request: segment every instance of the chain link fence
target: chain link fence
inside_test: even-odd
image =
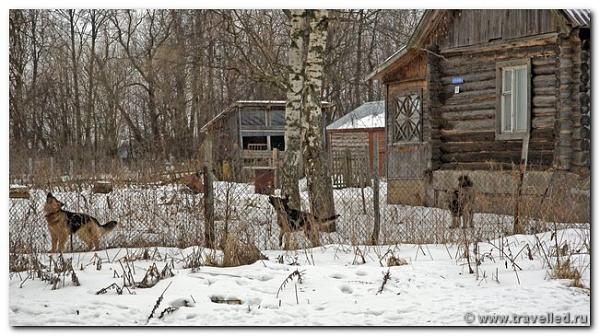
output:
[[[417,244],[456,243],[466,238],[484,240],[499,238],[514,232],[516,217],[522,233],[532,233],[567,227],[589,227],[589,179],[553,172],[527,172],[521,180],[517,171],[435,171],[417,179],[387,180],[370,178],[361,184],[333,189],[335,210],[337,215],[335,232],[320,232],[320,244],[370,244],[373,236],[378,237],[376,243],[381,244],[413,243]],[[203,186],[194,188],[189,176],[202,177],[198,165],[191,164],[179,172],[154,173],[154,179],[139,173],[124,180],[105,175],[101,178],[114,186],[109,193],[96,193],[93,186],[100,180],[68,179],[52,183],[34,183],[21,179],[11,179],[11,189],[22,189],[29,193],[27,198],[10,197],[9,205],[10,250],[14,253],[49,250],[50,238],[43,208],[48,191],[64,204],[64,209],[88,214],[98,219],[101,224],[115,219],[119,225],[102,239],[103,247],[110,248],[165,246],[185,247],[204,244],[205,210]],[[213,183],[214,205],[214,233],[217,246],[227,233],[238,236],[262,249],[279,249],[279,228],[276,210],[269,201],[269,195],[256,193],[254,182],[217,181]],[[306,234],[299,230],[290,234],[295,247],[300,248],[312,246]],[[300,182],[301,210],[310,214],[310,203],[305,178]],[[464,223],[453,229],[453,205],[461,223],[471,211],[473,228]],[[460,176],[468,176],[472,184],[467,191],[468,197],[460,196],[465,192],[460,185]],[[73,250],[85,250],[85,245],[77,238],[73,238]],[[278,196],[282,190],[273,187],[271,194]],[[375,222],[379,222],[379,230],[374,232]],[[20,182],[20,188],[13,182]]]

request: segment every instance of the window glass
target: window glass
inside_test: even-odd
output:
[[[266,124],[265,115],[265,111],[261,110],[242,110],[241,113],[241,124],[245,126],[265,126]]]
[[[506,92],[510,92],[512,87],[512,70],[508,69],[503,71],[504,74],[503,79],[503,91]]]
[[[527,69],[525,68],[515,69],[515,128],[517,132],[522,132],[527,130],[527,101],[528,97],[527,86]]]
[[[271,110],[271,125],[274,126],[284,126],[285,124],[285,112],[282,110]]]
[[[509,67],[502,69],[502,91],[500,111],[501,125],[501,133],[511,133],[524,132],[528,130],[527,120],[528,118],[528,99],[530,99],[528,89],[528,68],[523,66]]]
[[[502,101],[502,122],[503,128],[502,126],[503,131],[510,132],[512,129],[511,115],[512,95],[510,94],[503,94]]]

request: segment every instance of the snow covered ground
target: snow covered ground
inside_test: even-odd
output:
[[[123,284],[121,263],[124,257],[142,254],[140,249],[111,249],[94,253],[77,253],[73,254],[74,266],[81,286],[74,286],[68,277],[55,291],[47,281],[26,279],[27,272],[11,273],[9,283],[9,320],[11,325],[243,325],[247,326],[314,325],[482,325],[481,317],[520,314],[530,321],[537,315],[569,316],[572,320],[578,315],[590,316],[590,289],[569,286],[569,281],[551,279],[544,254],[552,254],[555,241],[569,251],[572,265],[580,271],[584,287],[590,287],[589,253],[583,242],[589,242],[589,231],[569,229],[556,232],[556,240],[549,231],[541,234],[512,236],[500,241],[479,244],[479,255],[484,256],[480,266],[475,269],[473,253],[470,258],[476,273],[470,274],[458,245],[415,245],[407,244],[371,247],[342,245],[331,245],[307,250],[289,251],[267,250],[263,252],[269,259],[245,266],[226,268],[202,266],[197,269],[184,268],[185,262],[198,248],[162,248],[149,250],[151,259],[134,261],[135,281],[141,280],[147,268],[155,262],[160,271],[166,265],[174,265],[174,276],[160,281],[152,288],[125,289],[121,296],[112,288],[104,294],[95,295],[97,291],[113,283]],[[387,259],[391,256],[408,261],[408,265],[387,267]],[[148,319],[158,297],[168,287],[153,319]],[[302,275],[300,281],[294,276],[280,289],[285,279],[297,269]],[[159,319],[160,313],[170,306],[178,308]],[[504,253],[515,261],[516,267],[499,251],[502,246]],[[381,291],[384,275],[389,269],[389,278]],[[93,261],[102,258],[102,266],[99,271]],[[211,302],[229,300],[234,304]],[[48,256],[44,254],[42,263],[47,263]],[[213,251],[203,250],[205,256]],[[525,325],[525,318],[517,317]]]

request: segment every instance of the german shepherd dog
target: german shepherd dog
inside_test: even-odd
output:
[[[473,228],[473,206],[474,198],[473,183],[469,177],[465,175],[463,175],[458,178],[458,189],[453,190],[449,200],[449,209],[452,215],[452,222],[450,229],[458,228],[460,225],[460,221],[462,217],[463,228]]]
[[[100,238],[105,234],[113,230],[118,223],[115,221],[110,221],[104,225],[100,225],[96,218],[86,214],[70,212],[62,209],[63,203],[58,200],[50,193],[48,193],[44,209],[45,215],[50,233],[52,244],[50,254],[58,251],[62,253],[64,250],[65,244],[70,234],[77,234],[80,239],[87,244],[88,249],[95,250],[99,249],[100,243]]]
[[[340,215],[335,215],[322,219],[317,217],[311,213],[290,208],[289,205],[289,200],[287,197],[283,198],[269,195],[269,201],[276,211],[278,218],[277,222],[280,228],[279,241],[279,246],[282,246],[284,234],[303,230],[307,238],[315,245],[318,241],[318,234],[314,235],[319,231],[329,232],[328,226],[332,224]],[[315,233],[313,230],[313,225],[317,225]]]

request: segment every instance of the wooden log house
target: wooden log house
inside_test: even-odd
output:
[[[386,127],[388,203],[445,207],[448,190],[456,187],[457,176],[467,173],[474,182],[478,196],[477,211],[514,214],[514,206],[507,200],[514,197],[518,182],[513,171],[523,162],[527,162],[522,186],[524,202],[540,205],[552,197],[555,201],[547,206],[558,208],[567,207],[570,211],[551,211],[555,220],[589,222],[590,126],[590,52],[591,14],[589,10],[497,9],[466,9],[462,10],[426,10],[407,45],[390,57],[369,76],[369,80],[380,80],[386,88]],[[542,207],[532,206],[526,216],[543,216]]]

